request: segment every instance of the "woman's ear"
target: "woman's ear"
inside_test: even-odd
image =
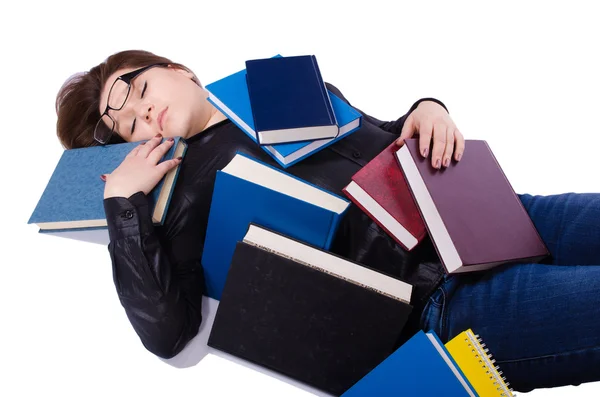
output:
[[[185,69],[171,65],[168,65],[169,68],[181,74],[190,79],[195,83],[201,87],[202,87],[196,75],[192,72],[186,69]]]
[[[179,73],[180,73],[188,78],[193,79],[195,76],[191,71],[178,67],[171,65],[169,65],[168,68]]]

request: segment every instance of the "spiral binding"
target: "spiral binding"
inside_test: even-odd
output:
[[[465,341],[471,349],[471,350],[479,360],[480,365],[486,370],[486,373],[493,382],[493,384],[497,386],[497,391],[500,393],[499,396],[504,397],[514,397],[515,395],[513,389],[509,387],[509,382],[506,382],[506,378],[502,376],[503,372],[499,370],[499,366],[494,365],[496,361],[483,342],[479,335],[471,333],[470,329],[467,333],[468,339],[465,339]]]

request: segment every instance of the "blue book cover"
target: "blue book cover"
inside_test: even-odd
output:
[[[368,396],[389,397],[401,396],[406,397],[436,396],[457,397],[478,397],[475,391],[447,350],[435,333],[420,331],[415,335],[359,381],[344,393],[341,397],[364,397]]]
[[[262,145],[261,148],[271,155],[283,168],[287,168],[358,130],[362,122],[362,117],[360,113],[332,93],[327,90],[338,125],[339,132],[336,138],[271,145]],[[246,81],[246,71],[245,69],[205,86],[209,94],[208,100],[250,137],[253,141],[257,142],[251,106]]]
[[[247,85],[258,142],[260,145],[304,141],[318,139],[335,138],[338,134],[338,126],[327,91],[320,72],[315,55],[302,55],[304,56],[276,57],[250,60],[246,61]]]
[[[90,230],[106,229],[107,225],[103,202],[105,182],[100,179],[100,174],[109,174],[120,165],[124,159],[140,142],[131,142],[65,150],[61,156],[28,222],[30,224],[37,224],[40,228],[40,232],[58,232],[62,231],[79,232]],[[179,171],[179,165],[166,174],[149,195],[152,203],[153,224],[159,225],[163,223]],[[187,143],[178,136],[169,150],[161,160],[162,161],[186,155]]]
[[[248,156],[238,152],[231,162],[217,173],[211,204],[202,260],[207,290],[205,295],[220,300],[237,242],[242,240],[251,222],[314,246],[328,251],[342,215],[347,209],[350,203],[345,199]]]

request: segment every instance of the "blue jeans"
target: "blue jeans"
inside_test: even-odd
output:
[[[521,200],[552,255],[550,260],[537,264],[525,263],[501,266],[489,271],[446,277],[442,285],[436,290],[427,303],[421,317],[421,328],[425,331],[434,331],[444,343],[469,327],[484,340],[512,388],[525,393],[534,389],[570,385],[600,380],[600,194],[590,193],[582,194],[568,193],[548,196],[519,195]]]

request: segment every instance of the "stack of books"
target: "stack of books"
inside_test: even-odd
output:
[[[466,140],[464,154],[460,162],[452,161],[447,168],[437,169],[432,166],[429,158],[424,158],[419,152],[419,139],[408,139],[400,149],[394,142],[354,175],[351,182],[344,188],[344,193],[392,237],[407,250],[411,250],[428,235],[431,239],[446,270],[450,274],[484,270],[512,262],[537,262],[547,257],[549,252],[518,196],[513,189],[487,142],[483,140]]]
[[[246,61],[246,68],[210,84],[205,87],[209,94],[208,100],[223,113],[284,168],[291,166],[351,134],[360,128],[362,121],[361,114],[345,102],[327,90],[315,57],[310,55],[289,57],[277,55],[271,58]]]
[[[512,396],[493,365],[482,375],[477,370],[487,352],[469,329],[444,347],[434,333],[420,333],[398,349],[401,332],[412,310],[411,301],[412,285],[368,267],[337,256],[328,250],[340,220],[350,203],[344,199],[239,152],[216,178],[202,260],[208,295],[220,301],[208,342],[209,346],[270,369],[335,395],[361,396],[366,395],[393,395]],[[504,393],[490,394],[486,389],[498,389]]]
[[[221,300],[207,345],[273,370],[335,395],[401,395],[512,396],[511,392],[475,337],[469,329],[445,347],[433,333],[419,333],[401,347],[397,346],[403,328],[411,312],[412,285],[329,252],[331,238],[350,203],[285,172],[239,153],[217,176],[202,259],[209,296]],[[536,261],[548,256],[548,251],[486,142],[468,139],[462,161],[442,170],[435,169],[418,153],[419,139],[409,139],[400,150],[394,142],[352,178],[344,193],[407,250],[414,248],[429,234],[448,273],[478,271],[514,261]],[[274,101],[285,93],[265,94],[272,83],[266,76],[278,76],[277,70],[266,67],[258,84],[253,73],[255,64],[248,61],[246,70],[225,79],[239,88],[230,91],[230,98],[244,97],[245,112],[232,112],[223,102],[228,92],[214,85],[207,87],[215,104],[239,124],[257,144],[277,146],[271,139],[299,139],[301,131],[274,127],[285,110],[277,107]],[[310,134],[331,132],[334,120],[330,118]],[[285,59],[276,57],[266,60],[272,65]],[[262,105],[272,110],[262,114]]]
[[[242,153],[237,153],[228,165],[218,172],[214,187],[202,260],[208,296],[220,301],[208,345],[266,367],[335,394],[340,394],[393,352],[412,308],[410,304],[412,285],[332,254],[329,249],[340,220],[350,205],[349,201]]]

